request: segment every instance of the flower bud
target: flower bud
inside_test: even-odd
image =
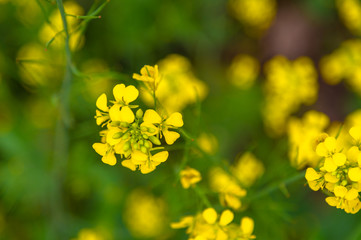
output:
[[[159,139],[157,137],[153,136],[149,136],[149,140],[156,145],[161,145],[161,143]]]
[[[145,147],[149,149],[151,147],[151,143],[148,141],[144,141],[144,147]]]
[[[136,113],[136,118],[138,118],[139,119],[143,117],[143,113],[142,109],[138,109]]]
[[[117,133],[113,134],[112,138],[114,139],[118,139],[122,137],[123,135],[123,133],[121,132],[115,132]]]
[[[131,146],[129,141],[127,141],[123,146],[123,151],[125,151],[125,152],[129,150]]]
[[[142,146],[140,148],[141,152],[145,153],[146,155],[148,153],[148,149],[146,147]]]
[[[130,135],[128,134],[130,133],[127,133],[123,135],[122,138],[124,140],[128,139]]]
[[[110,124],[111,127],[116,127],[120,126],[120,121],[112,121]]]
[[[126,122],[122,122],[121,121],[120,126],[125,128],[129,127],[129,123]]]
[[[143,139],[148,139],[149,138],[148,135],[144,134],[142,136]]]

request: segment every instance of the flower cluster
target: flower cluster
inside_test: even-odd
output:
[[[336,3],[337,9],[340,16],[342,20],[348,29],[353,33],[359,36],[361,35],[361,5],[360,1],[356,0],[337,0]]]
[[[167,103],[162,105],[163,110],[167,113],[181,111],[188,105],[204,99],[207,94],[208,90],[207,86],[203,82],[196,78],[192,72],[189,60],[182,56],[174,54],[171,54],[158,63],[160,69],[162,69],[162,75],[158,75],[158,69],[157,65],[153,68],[148,67],[141,70],[141,75],[137,74],[133,74],[133,78],[145,82],[145,88],[149,91],[142,91],[141,98],[150,106],[154,106],[154,101],[153,90],[156,89],[156,97],[160,103]]]
[[[361,65],[361,41],[356,39],[343,42],[340,47],[330,54],[322,58],[320,63],[321,71],[323,78],[327,83],[332,85],[337,84],[344,79],[351,89],[361,95],[361,70],[359,66]]]
[[[240,225],[232,223],[234,216],[233,212],[229,210],[224,210],[219,217],[216,210],[212,208],[208,208],[203,211],[195,216],[186,216],[181,219],[180,222],[170,224],[172,228],[187,228],[187,232],[189,235],[189,240],[201,239],[204,240],[228,240],[235,239],[244,240],[253,239],[256,237],[251,233],[253,233],[254,223],[252,219],[248,217],[243,217],[241,221]]]
[[[272,22],[276,12],[276,0],[230,0],[229,2],[230,8],[235,18],[241,22],[246,28],[245,30],[249,33],[253,35],[259,35],[269,27]]]
[[[303,104],[309,105],[314,103],[317,97],[318,86],[317,81],[317,73],[311,60],[306,57],[301,57],[293,61],[290,61],[282,56],[277,56],[266,63],[265,68],[266,81],[265,86],[265,105],[263,110],[263,114],[266,127],[269,133],[274,136],[278,136],[284,133],[287,120],[288,120],[289,115],[296,111]]]
[[[330,196],[326,198],[326,202],[330,205],[344,210],[348,213],[357,213],[361,208],[359,193],[361,189],[361,125],[350,128],[350,129],[346,136],[337,139],[324,134],[324,139],[317,145],[316,150],[317,155],[322,158],[319,164],[318,168],[308,168],[306,172],[306,177],[309,186],[312,190],[317,191],[320,189],[328,192]]]
[[[316,154],[315,150],[317,143],[317,138],[323,133],[325,129],[329,124],[330,121],[327,115],[323,114],[323,113],[312,110],[305,113],[302,119],[294,117],[290,118],[287,131],[289,142],[289,148],[288,155],[292,165],[299,169],[309,166],[315,167],[318,165],[320,157]]]
[[[173,113],[168,117],[162,116],[155,110],[149,109],[144,112],[136,105],[131,104],[137,99],[139,93],[138,89],[131,85],[118,84],[113,89],[114,101],[108,101],[112,104],[109,106],[106,94],[102,94],[96,101],[97,110],[96,111],[96,121],[98,125],[106,126],[106,129],[100,132],[102,138],[102,142],[93,144],[95,151],[102,156],[102,161],[110,165],[115,165],[117,161],[115,154],[119,154],[122,159],[121,165],[135,171],[138,167],[143,174],[151,172],[161,163],[166,161],[169,155],[168,151],[159,151],[159,148],[153,148],[154,145],[161,146],[161,139],[164,137],[166,143],[169,145],[173,144],[181,135],[173,130],[183,126],[182,115],[178,112]],[[155,82],[157,78],[143,71],[142,74],[149,76],[148,82]],[[157,68],[152,66],[152,70]]]
[[[258,61],[253,57],[249,55],[241,54],[243,55],[237,55],[232,61],[231,65],[228,70],[228,75],[231,83],[235,86],[241,89],[247,89],[251,87],[258,76],[260,67]]]
[[[229,207],[235,210],[240,210],[242,206],[242,200],[247,194],[246,188],[250,187],[257,179],[263,175],[264,171],[264,166],[252,153],[246,152],[237,160],[235,164],[230,167],[230,171],[229,173],[219,167],[215,167],[210,170],[209,175],[209,180],[210,188],[215,192],[219,194],[220,203],[225,207]]]

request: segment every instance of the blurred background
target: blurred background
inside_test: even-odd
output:
[[[188,214],[192,215],[202,209],[202,203],[193,191],[183,189],[177,179],[184,153],[184,140],[180,139],[170,154],[169,160],[147,176],[118,165],[112,167],[101,162],[101,157],[91,147],[93,143],[100,141],[99,130],[94,120],[96,99],[104,92],[111,96],[113,86],[119,83],[137,84],[131,77],[133,73],[138,73],[142,66],[158,64],[161,73],[173,79],[161,100],[169,102],[171,110],[180,111],[184,114],[185,129],[199,138],[199,143],[212,159],[190,150],[189,165],[199,170],[203,177],[199,186],[208,191],[211,202],[220,207],[217,197],[207,186],[209,169],[222,163],[231,164],[245,152],[252,152],[264,166],[264,172],[248,192],[255,193],[275,182],[292,176],[302,169],[290,165],[287,123],[291,117],[298,118],[311,109],[325,113],[333,121],[342,121],[361,106],[361,0],[212,0],[184,0],[180,1],[154,0],[91,1],[87,0],[63,1],[67,17],[71,34],[70,43],[73,60],[79,74],[73,74],[69,97],[67,122],[69,129],[58,128],[62,105],[60,96],[65,70],[64,36],[59,12],[55,0],[0,0],[0,137],[0,239],[77,239],[88,240],[113,239],[188,239],[185,230],[172,230],[169,224]],[[275,191],[253,200],[237,215],[254,218],[256,239],[361,239],[360,215],[349,214],[327,205],[322,194],[310,191],[304,178],[287,185],[286,191]],[[88,15],[96,10],[100,18],[82,19],[74,17]],[[169,98],[170,93],[178,98]]]

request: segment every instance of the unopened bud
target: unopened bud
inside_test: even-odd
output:
[[[142,146],[140,148],[141,152],[145,153],[146,155],[148,153],[148,149],[146,147]]]
[[[142,109],[138,109],[136,113],[136,117],[139,119],[143,117],[143,113]]]
[[[150,135],[149,140],[156,145],[161,145],[161,144],[160,140],[156,137],[155,136],[151,136]]]
[[[143,139],[148,139],[149,138],[148,135],[144,134],[142,135]]]
[[[121,122],[120,125],[122,127],[126,127],[124,128],[129,127],[129,123],[125,122]]]
[[[341,183],[342,186],[346,186],[348,182],[346,181],[348,180],[343,180]]]
[[[151,147],[151,143],[149,141],[145,141],[144,143],[144,147],[145,147],[149,149]]]
[[[123,151],[125,151],[125,152],[129,150],[131,146],[129,141],[127,141],[123,146]]]
[[[114,139],[118,139],[122,137],[123,135],[123,133],[121,132],[117,132],[111,137]]]
[[[110,126],[115,127],[120,126],[120,121],[112,121],[110,124]]]
[[[148,131],[148,128],[144,126],[141,126],[140,128],[142,132],[144,132]]]
[[[129,133],[127,133],[123,135],[122,138],[124,140],[128,139],[129,137]]]

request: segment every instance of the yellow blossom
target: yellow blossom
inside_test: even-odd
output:
[[[145,83],[148,87],[150,89],[154,92],[157,90],[159,82],[160,82],[160,77],[158,69],[158,65],[152,66],[146,65],[141,69],[140,73],[142,73],[140,75],[136,73],[133,74],[133,79],[145,82]]]
[[[187,189],[191,186],[193,186],[202,179],[200,172],[195,169],[188,167],[185,168],[185,169],[180,172],[180,180],[183,188]]]

